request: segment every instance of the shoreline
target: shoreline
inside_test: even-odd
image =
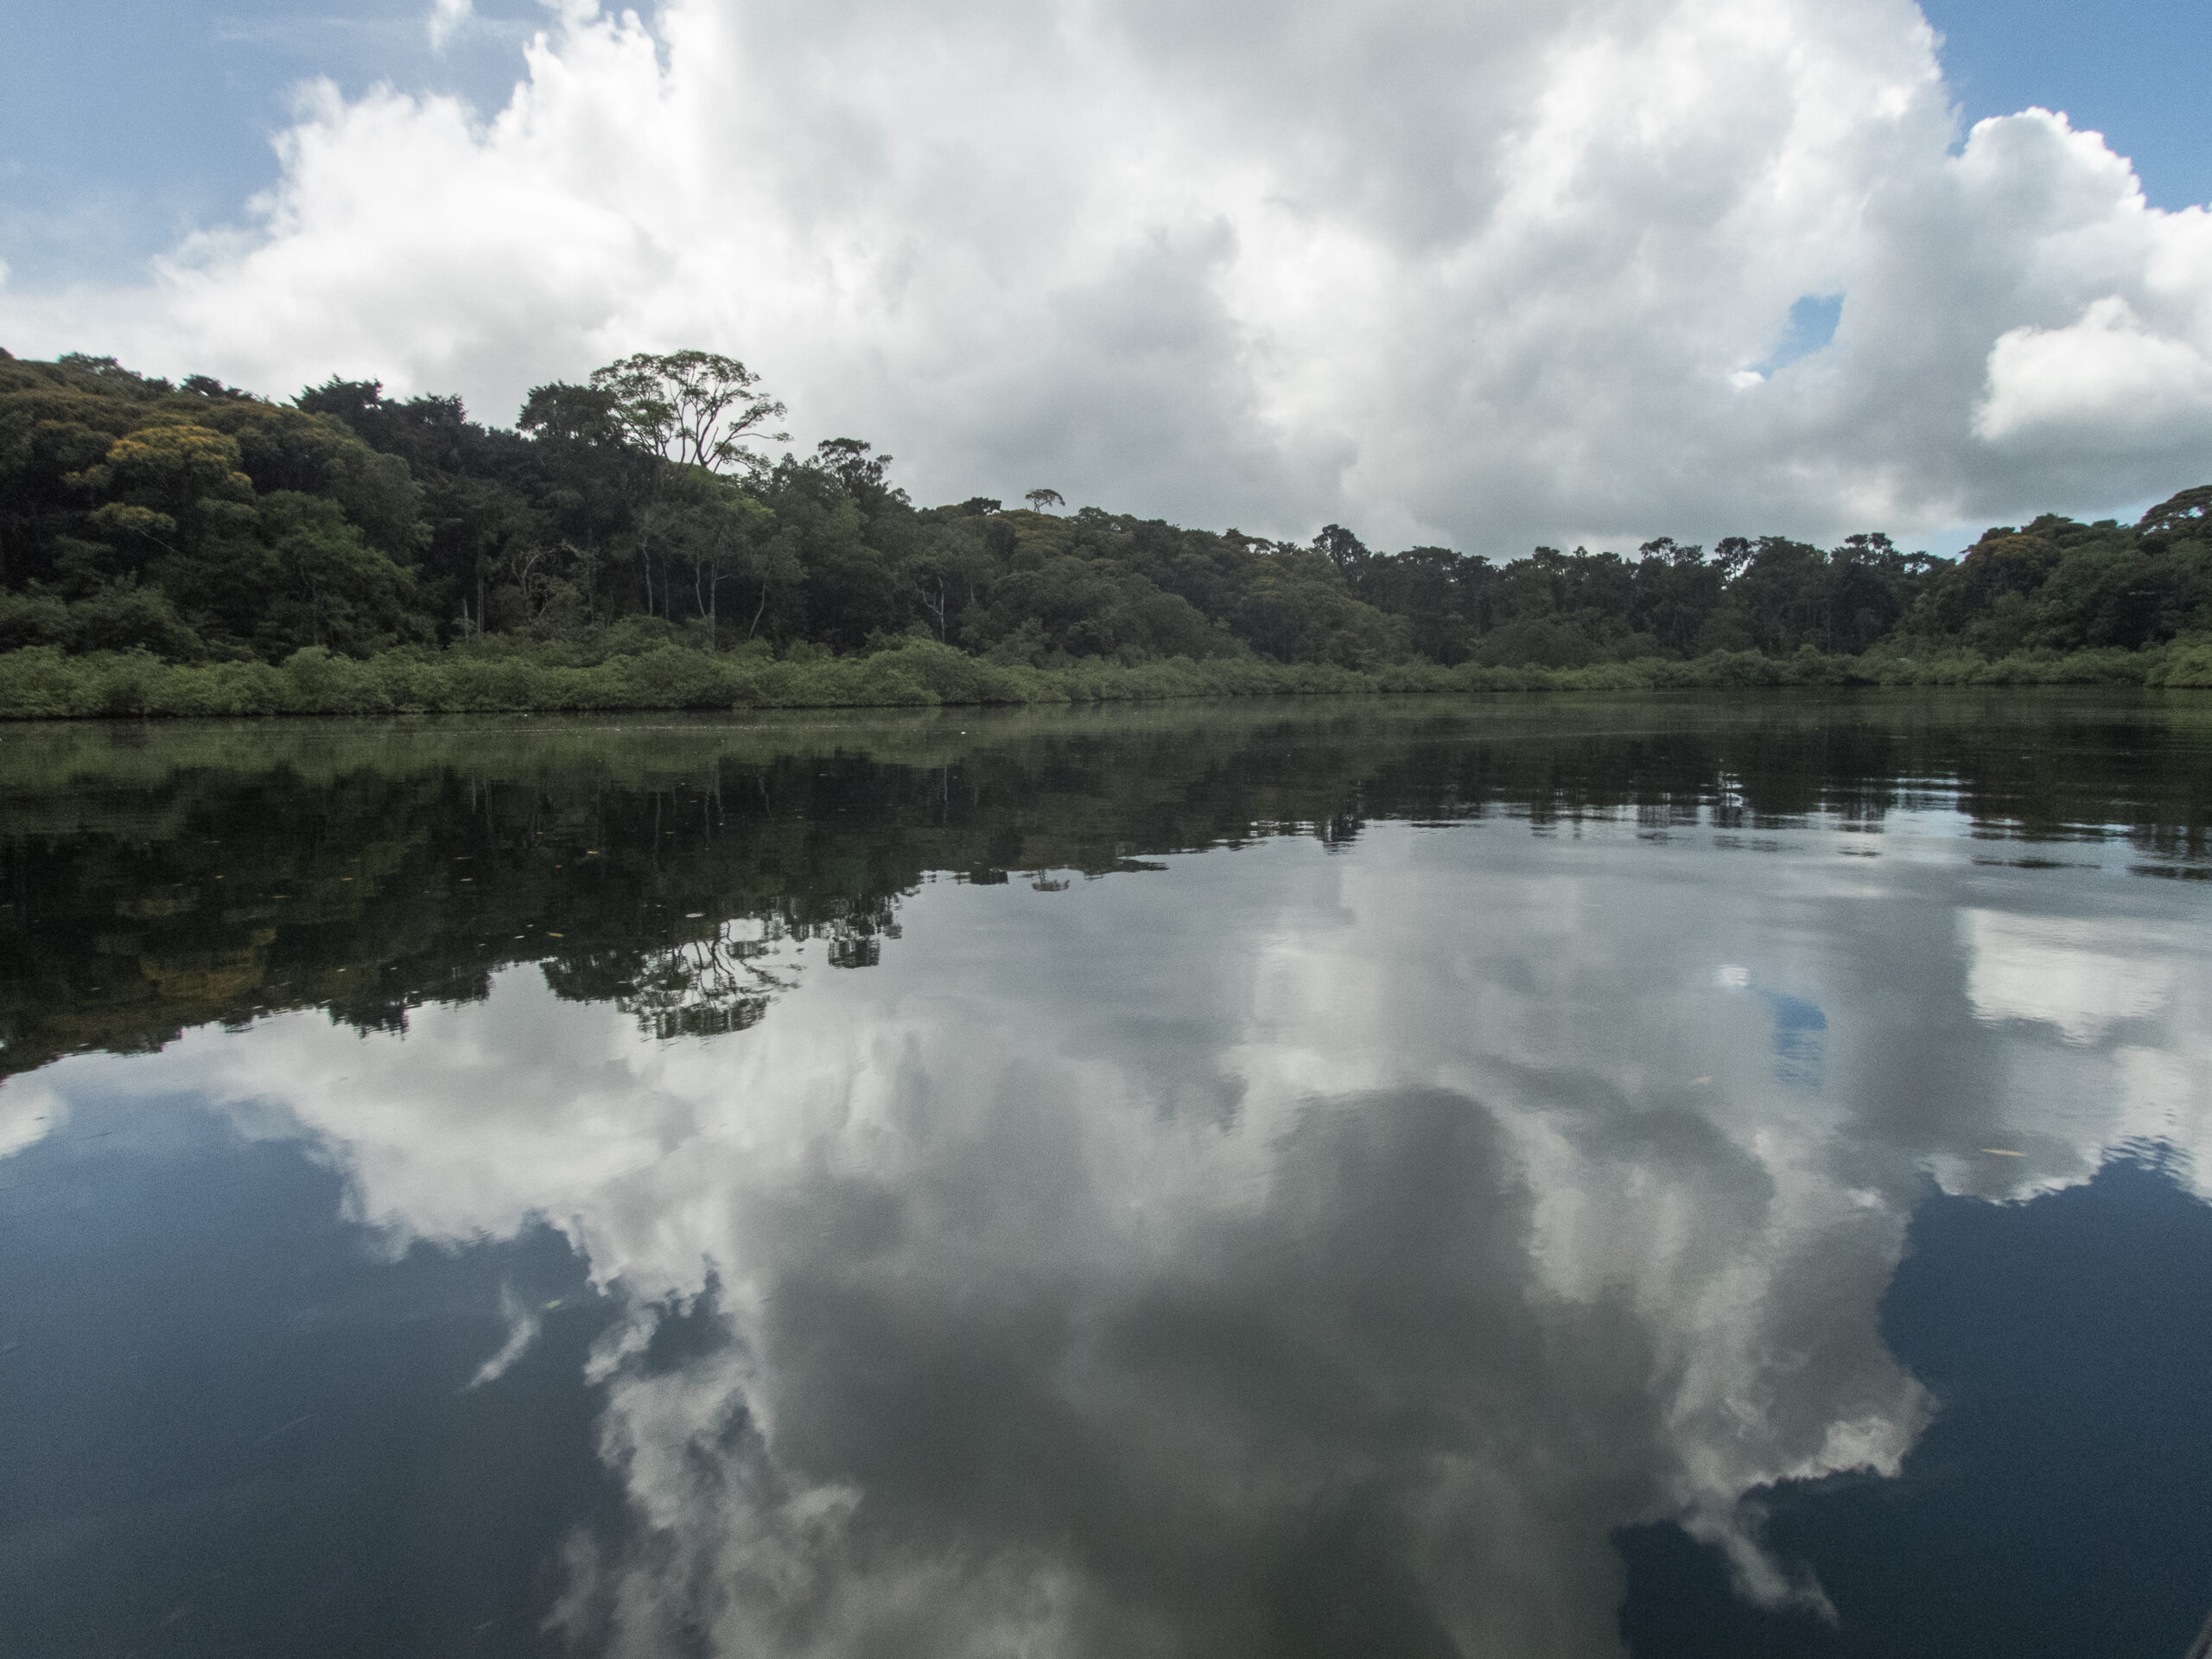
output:
[[[2022,653],[1994,659],[1960,653],[1915,657],[1905,650],[1844,658],[1805,649],[1783,658],[1745,651],[1681,659],[1643,658],[1569,668],[1398,663],[1363,670],[1255,658],[1173,658],[1128,665],[1093,658],[1052,668],[993,662],[930,640],[915,640],[865,655],[837,657],[707,652],[677,645],[582,662],[550,649],[396,651],[358,659],[310,646],[283,662],[168,663],[143,652],[67,654],[50,645],[0,653],[0,721],[168,718],[772,711],[822,709],[1041,706],[1236,698],[1549,692],[1762,691],[1788,688],[2072,686],[2212,690],[2212,643],[2183,640],[2145,649]]]

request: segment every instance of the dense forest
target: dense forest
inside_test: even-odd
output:
[[[1992,530],[1956,559],[1899,551],[1884,534],[1856,535],[1827,550],[1772,534],[1693,546],[1662,537],[1627,553],[1542,548],[1503,564],[1436,546],[1380,554],[1337,524],[1303,544],[1077,509],[1041,487],[1014,506],[988,499],[917,507],[868,442],[840,437],[772,461],[761,450],[785,410],[737,361],[688,351],[635,358],[531,393],[512,429],[472,422],[456,397],[386,397],[378,383],[332,380],[279,404],[196,375],[176,385],[93,357],[23,362],[0,352],[0,654],[3,702],[33,663],[48,682],[76,657],[200,666],[287,664],[345,679],[331,662],[509,660],[576,671],[666,653],[798,665],[928,649],[1032,677],[960,678],[947,697],[1039,685],[1036,675],[1179,664],[1188,685],[1282,690],[1276,666],[1334,671],[1299,684],[1479,685],[1612,666],[1654,676],[1666,664],[1757,661],[1847,663],[1824,677],[1895,678],[1918,664],[2094,659],[2088,677],[2193,684],[2212,667],[2212,485],[2185,490],[2131,525],[2054,517]],[[728,702],[730,674],[684,677],[662,663],[652,702]],[[251,674],[219,681],[251,708]]]

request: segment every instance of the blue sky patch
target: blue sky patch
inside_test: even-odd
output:
[[[1845,296],[1840,293],[1822,296],[1807,295],[1792,303],[1783,334],[1765,359],[1752,366],[1761,376],[1770,376],[1788,365],[1825,349],[1831,343],[1839,325]]]
[[[2115,152],[2132,158],[2151,205],[2172,210],[2212,202],[2212,121],[2206,120],[2207,63],[2212,61],[2212,6],[2204,0],[2117,0],[2094,6],[2080,0],[1923,0],[1923,12],[1944,39],[1941,54],[1949,92],[1969,127],[1978,120],[2037,105],[2065,111],[2075,129],[2101,131]]]

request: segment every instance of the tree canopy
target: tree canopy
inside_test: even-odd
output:
[[[378,382],[332,379],[280,404],[197,375],[175,385],[97,358],[0,361],[0,648],[143,649],[174,661],[276,660],[312,645],[349,655],[509,635],[613,649],[689,640],[702,649],[845,653],[920,636],[1006,664],[1251,657],[1365,669],[1407,662],[1560,668],[1713,652],[2133,650],[2212,628],[2212,484],[2183,490],[2132,525],[2048,517],[1992,530],[1955,559],[1903,551],[1878,532],[1823,548],[1778,535],[1726,537],[1708,549],[1662,537],[1629,552],[1544,548],[1502,563],[1438,546],[1377,553],[1341,524],[1294,543],[1081,508],[1040,487],[1012,509],[989,497],[920,507],[892,479],[892,458],[855,436],[770,458],[785,410],[741,361],[701,351],[628,356],[575,383],[537,387],[511,429],[477,423],[454,397],[389,397]]]

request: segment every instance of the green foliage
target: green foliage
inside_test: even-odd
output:
[[[1200,660],[1178,657],[1126,664],[1095,657],[1046,667],[979,657],[934,640],[910,637],[883,651],[842,656],[802,643],[780,658],[761,652],[710,652],[652,636],[635,617],[607,635],[629,648],[605,654],[567,643],[495,642],[432,652],[409,647],[356,658],[314,645],[276,664],[258,660],[170,663],[143,649],[73,653],[44,644],[0,652],[0,709],[10,718],[521,713],[1109,703],[1211,697],[1539,691],[1629,692],[1845,686],[2143,685],[2178,688],[2212,686],[2212,640],[2148,651],[2020,653],[1994,660],[1962,652],[1931,658],[1829,656],[1807,646],[1783,658],[1750,650],[1682,660],[1654,657],[1564,668],[1399,661],[1367,671],[1332,664],[1282,664],[1251,652]]]
[[[1941,641],[1990,657],[2033,651],[2139,650],[2212,627],[2212,526],[2204,517],[2212,486],[2198,486],[2156,506],[2133,528],[2107,521],[2085,525],[2056,516],[2042,517],[2024,528],[1994,527],[1928,588],[1898,631],[1900,638],[1932,651]]]
[[[302,410],[280,408],[197,377],[182,390],[127,372],[109,361],[76,358],[49,364],[0,361],[0,645],[46,645],[68,651],[146,650],[172,660],[278,656],[320,640],[363,652],[416,632],[408,612],[409,569],[423,496],[403,461],[377,453],[340,423]]]
[[[787,442],[789,435],[765,431],[766,423],[786,412],[784,405],[760,391],[758,377],[741,362],[717,354],[686,350],[665,355],[639,353],[594,372],[589,385],[609,398],[608,409],[626,438],[636,446],[671,462],[717,471],[757,471],[764,463],[747,444],[748,436]]]
[[[1299,544],[1065,506],[1048,488],[1010,511],[989,498],[918,509],[868,442],[841,436],[771,465],[749,447],[784,410],[742,363],[702,352],[633,357],[530,394],[513,431],[479,424],[453,397],[387,397],[378,383],[332,380],[279,406],[197,375],[175,386],[92,358],[0,364],[0,641],[14,714],[54,712],[665,707],[1088,700],[1318,689],[1443,690],[1803,683],[2117,683],[2195,686],[2212,622],[2212,485],[2183,492],[2132,526],[2049,518],[1992,531],[1956,562],[1903,552],[1878,534],[1824,549],[1782,537],[1725,538],[1710,551],[1662,537],[1630,555],[1544,548],[1503,564],[1436,546],[1379,555],[1338,524]]]

